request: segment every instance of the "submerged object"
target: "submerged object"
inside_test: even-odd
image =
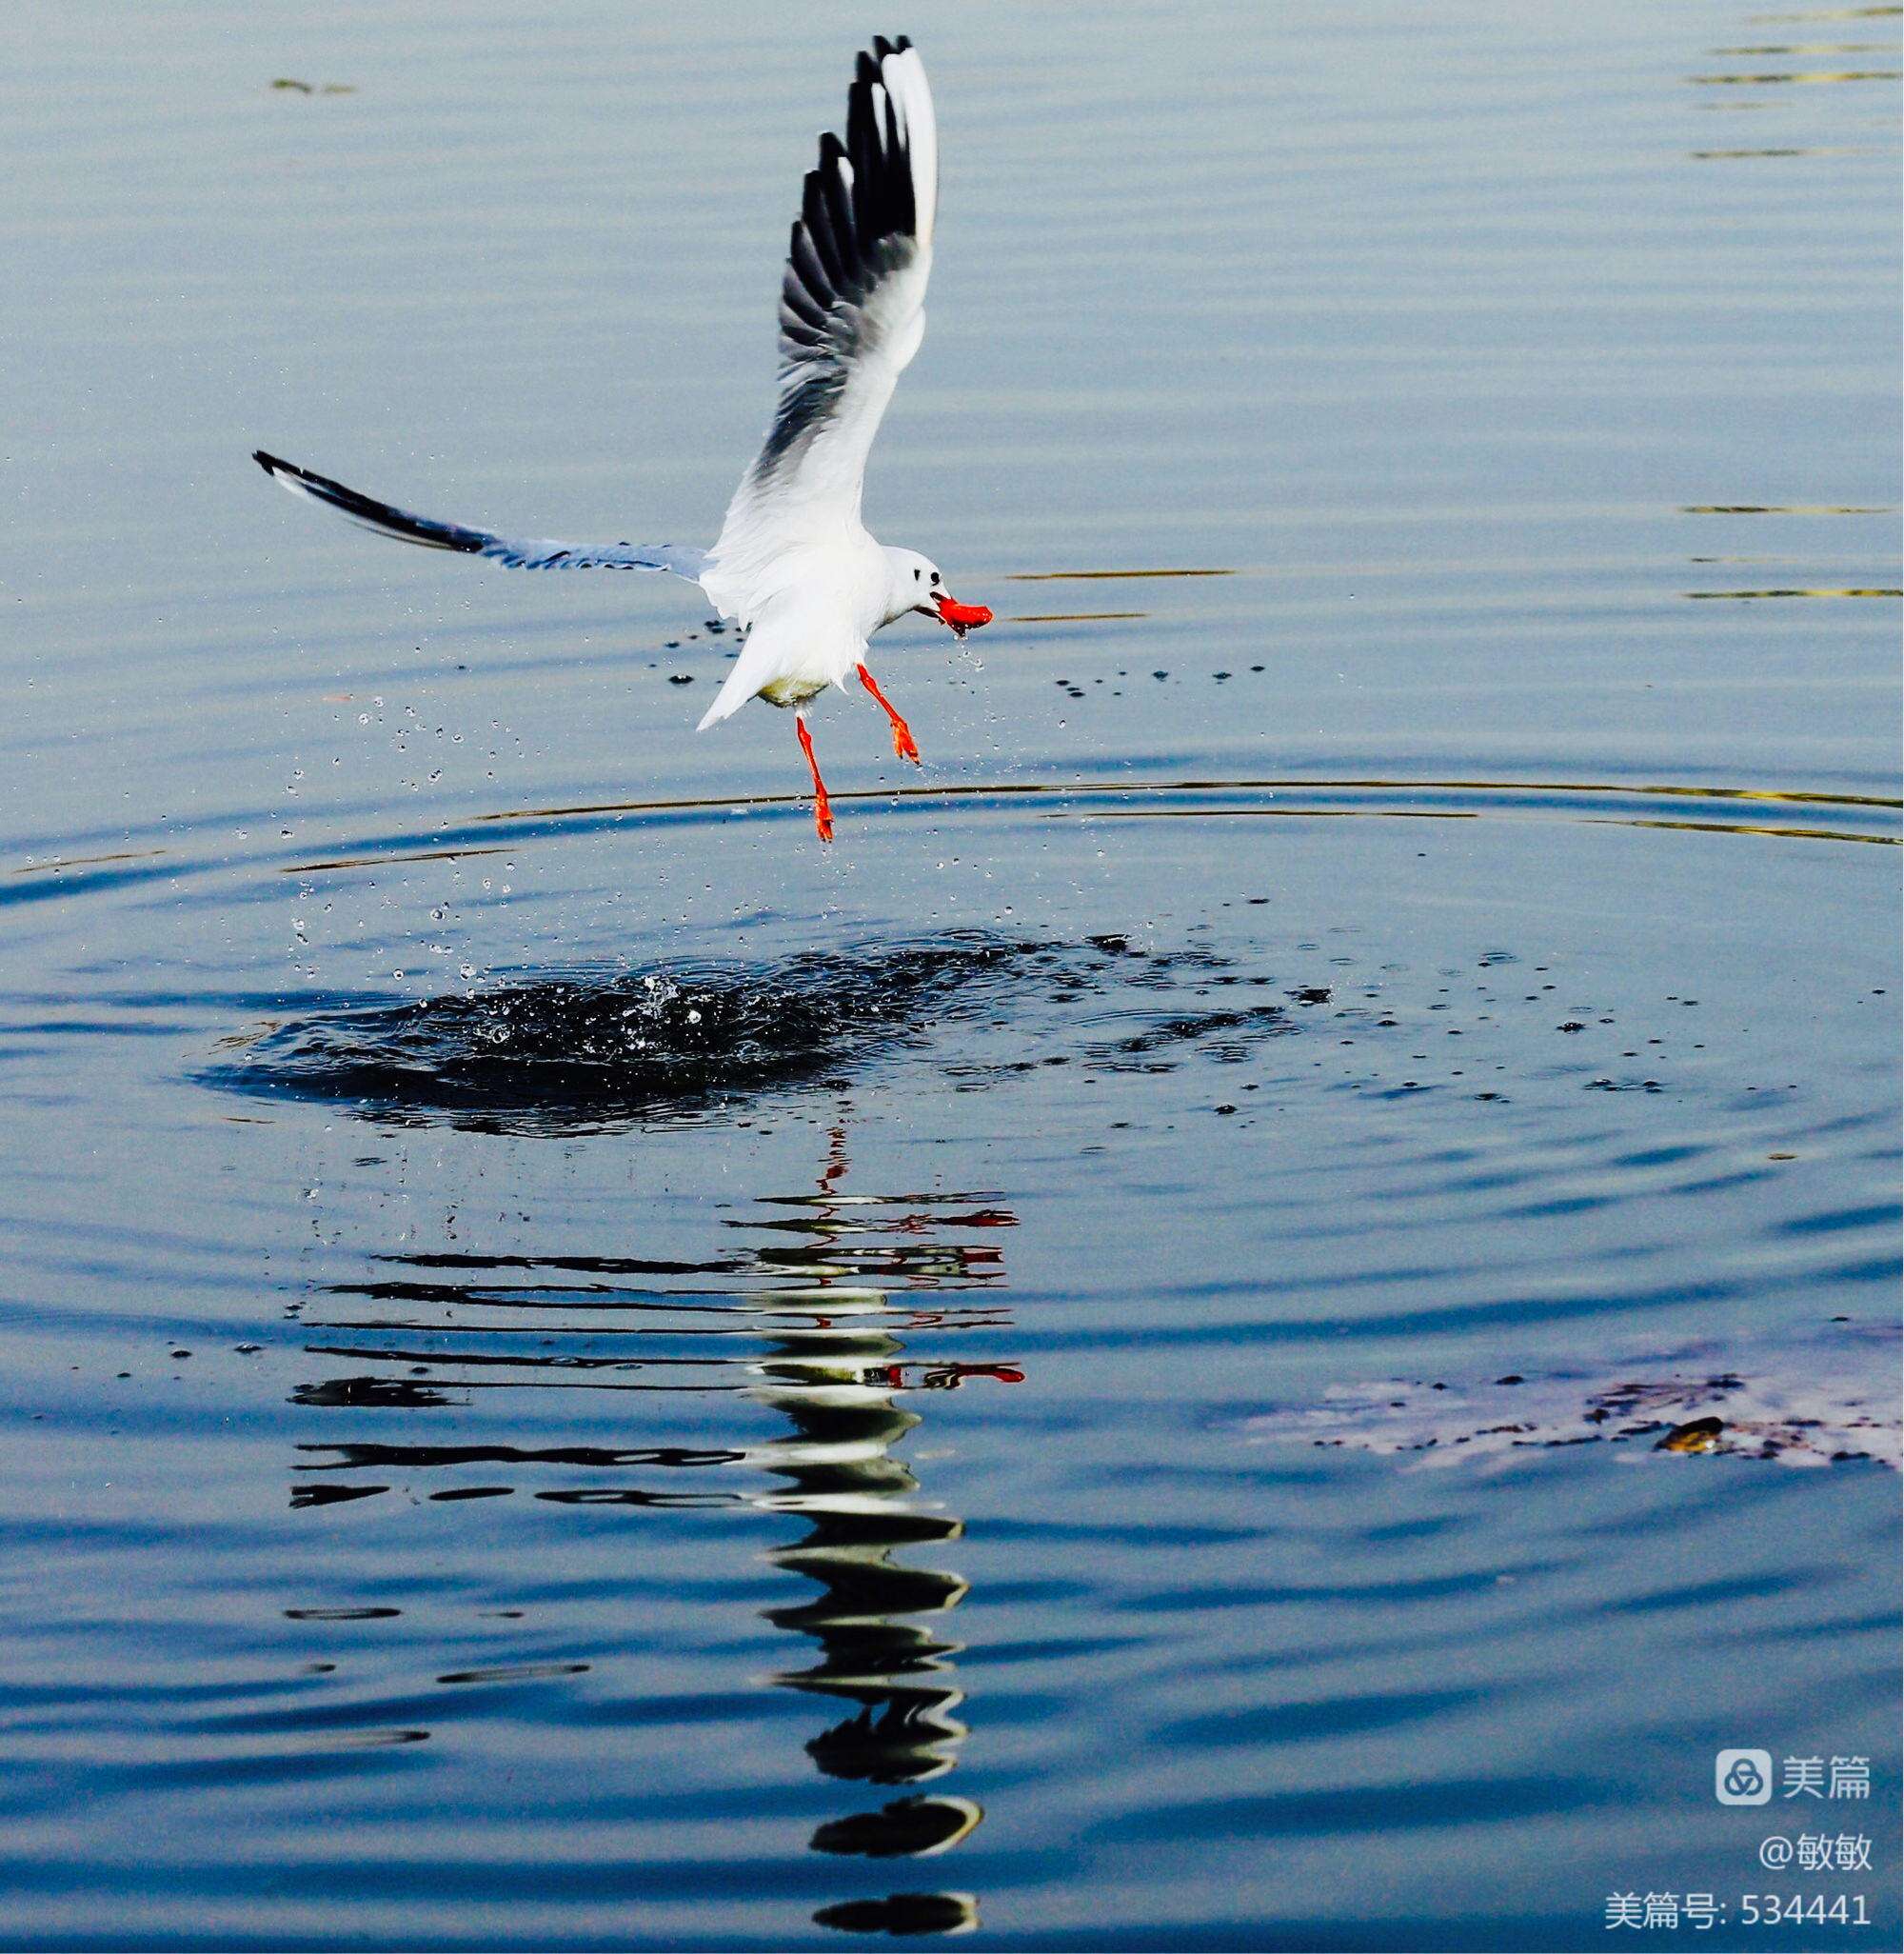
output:
[[[1897,1326],[1833,1322],[1811,1330],[1738,1334],[1728,1340],[1637,1351],[1615,1359],[1471,1382],[1424,1376],[1333,1386],[1309,1402],[1285,1404],[1246,1422],[1245,1431],[1259,1440],[1414,1456],[1414,1463],[1429,1466],[1587,1445],[1625,1446],[1633,1453],[1716,1454],[1816,1466],[1858,1458],[1897,1469],[1901,1456]]]
[[[1677,1425],[1656,1443],[1655,1450],[1688,1453],[1712,1451],[1724,1428],[1724,1422],[1716,1417],[1705,1417]]]

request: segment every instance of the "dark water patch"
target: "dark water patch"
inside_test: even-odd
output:
[[[1140,1029],[1098,1048],[1107,1069],[1120,1069],[1123,1059],[1147,1055],[1174,1047],[1206,1040],[1226,1032],[1242,1036],[1280,1035],[1296,1028],[1280,1005],[1263,1005],[1252,1007],[1160,1016]]]
[[[1287,986],[1248,959],[1195,947],[1139,947],[1118,933],[1055,946],[971,932],[755,963],[664,962],[644,970],[581,973],[399,1003],[355,1005],[270,1025],[249,1042],[220,1041],[234,1055],[200,1071],[199,1083],[251,1096],[334,1103],[379,1121],[524,1134],[584,1133],[631,1125],[688,1123],[752,1106],[771,1094],[841,1087],[871,1064],[942,1040],[955,1026],[967,1056],[942,1072],[970,1087],[1073,1064],[1100,1072],[1169,1071],[1193,1059],[1233,1065],[1298,1028],[1297,1012],[1332,1003],[1329,985]],[[533,1289],[399,1278],[351,1290],[386,1301],[521,1304]],[[831,1260],[881,1280],[913,1274],[921,1250],[902,1242],[866,1250],[840,1242],[853,1228],[830,1217],[823,1226]],[[732,1257],[687,1264],[596,1256],[545,1265],[600,1277],[733,1274]],[[799,1238],[787,1247],[755,1246],[746,1261],[758,1272],[803,1265],[816,1225],[798,1215],[744,1224]],[[975,1228],[1012,1226],[1008,1212],[979,1206],[956,1219]],[[587,1308],[589,1285],[563,1286],[564,1306]],[[985,1252],[975,1247],[962,1273],[974,1274]],[[453,1271],[454,1255],[423,1266]]]
[[[1051,959],[1034,945],[976,934],[796,955],[765,966],[674,961],[640,973],[580,974],[307,1018],[268,1031],[244,1057],[204,1070],[203,1083],[251,1096],[347,1103],[367,1114],[407,1124],[448,1123],[503,1132],[586,1130],[706,1108],[708,1105],[839,1078],[892,1046],[920,1037],[924,1020],[942,1025]]]

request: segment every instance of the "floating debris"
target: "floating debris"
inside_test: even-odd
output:
[[[1629,1446],[1635,1454],[1724,1454],[1815,1467],[1851,1459],[1872,1460],[1895,1469],[1901,1457],[1897,1326],[1834,1323],[1811,1334],[1755,1342],[1744,1332],[1735,1340],[1633,1356],[1592,1371],[1508,1372],[1487,1384],[1398,1378],[1329,1388],[1317,1403],[1280,1407],[1247,1422],[1246,1430],[1259,1440],[1418,1456],[1418,1465],[1449,1465],[1522,1450],[1598,1444]]]

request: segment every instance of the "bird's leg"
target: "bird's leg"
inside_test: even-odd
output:
[[[800,743],[810,769],[815,798],[814,810],[817,833],[822,843],[830,843],[834,836],[829,798],[819,769],[803,712],[796,711],[796,728]]]
[[[867,667],[862,664],[858,668],[858,675],[862,683],[885,712],[891,724],[896,756],[921,765],[921,756],[906,723],[883,693]]]

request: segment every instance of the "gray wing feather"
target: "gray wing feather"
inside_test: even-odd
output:
[[[549,539],[511,539],[473,528],[420,516],[372,499],[346,486],[260,450],[253,457],[270,477],[292,493],[324,504],[375,532],[422,547],[479,556],[509,568],[526,569],[595,568],[666,571],[698,582],[706,558],[704,550],[670,544],[580,545]]]

